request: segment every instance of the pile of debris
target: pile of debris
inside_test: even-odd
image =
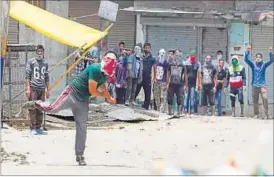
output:
[[[4,148],[1,147],[1,163],[5,161],[10,161],[16,163],[18,163],[20,165],[28,165],[29,163],[27,161],[27,157],[26,155],[13,152],[11,153],[7,153]]]
[[[122,105],[112,105],[107,103],[103,103],[95,104],[97,103],[93,103],[89,105],[90,109],[89,111],[88,126],[91,127],[104,127],[114,125],[120,122],[139,123],[137,122],[148,121],[152,121],[163,120],[172,118],[172,116],[169,116],[165,114],[150,110],[145,110],[139,107],[133,106],[129,107]],[[59,119],[53,118],[47,118],[47,121],[58,123],[58,122],[69,127],[73,127],[74,125],[74,118],[72,113],[71,110],[65,110],[61,111],[56,114],[47,114],[52,117],[56,117]]]

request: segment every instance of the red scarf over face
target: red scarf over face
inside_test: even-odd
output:
[[[105,75],[112,78],[114,77],[116,64],[117,63],[116,59],[114,59],[106,56],[102,59],[101,63],[101,67],[102,73],[103,71]]]
[[[193,64],[195,63],[197,59],[196,55],[192,54],[190,57],[190,63]]]

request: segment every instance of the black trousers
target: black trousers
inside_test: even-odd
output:
[[[116,86],[116,103],[119,104],[125,104],[125,100],[126,94],[127,89],[125,88],[117,88]]]
[[[177,104],[181,106],[182,104],[183,93],[184,89],[183,91],[183,86],[178,84],[170,84],[167,92],[167,97],[168,105],[172,105],[173,101],[174,95],[175,94],[177,98]]]
[[[137,97],[142,87],[143,87],[145,94],[145,98],[143,107],[148,110],[150,105],[151,99],[151,78],[149,77],[143,77],[143,81],[139,84],[137,86],[135,98]]]

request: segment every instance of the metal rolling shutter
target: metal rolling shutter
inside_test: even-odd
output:
[[[204,27],[206,28],[202,28],[202,49],[201,60],[203,61],[204,57],[205,59],[207,55],[211,55],[215,61],[216,58],[216,53],[218,50],[222,50],[223,52],[224,57],[227,58],[227,51],[228,35],[227,28],[220,28],[208,27]],[[223,94],[222,103],[223,111],[227,111],[225,110],[230,107],[230,105],[229,94],[225,93],[227,94]]]
[[[88,15],[92,15],[94,16],[90,16],[74,20],[80,23],[91,27],[96,29],[100,29],[100,17],[98,16],[97,15],[99,9],[100,3],[100,1],[88,1],[80,0],[74,1],[76,0],[70,0],[69,3],[69,16],[70,18],[83,16]],[[94,15],[92,14],[96,14]]]
[[[125,47],[128,48],[133,48],[135,44],[135,33],[136,29],[135,24],[135,15],[132,13],[124,11],[118,11],[116,21],[110,31],[108,37],[108,49],[118,48],[118,43],[121,41],[125,42]],[[112,1],[119,4],[119,9],[130,7],[135,5],[133,0],[129,0],[125,1],[123,0],[119,0],[121,1]]]
[[[160,26],[148,26],[147,29],[147,42],[151,43],[152,47],[152,54],[156,56],[159,50],[159,49],[164,48],[167,50],[177,48],[181,50],[184,58],[188,55],[190,50],[195,49],[197,52],[198,36],[198,32],[197,28],[189,27],[188,26],[184,27],[161,26]]]
[[[15,20],[11,18],[9,20],[8,35],[8,44],[18,44],[19,40],[19,36],[18,38],[19,32],[19,23]]]
[[[224,54],[224,56],[227,56],[227,39],[228,41],[227,34],[227,28],[221,28],[207,27],[202,29],[202,59],[206,58],[207,55],[212,55],[214,60],[215,58],[216,53],[218,50],[222,50]]]
[[[256,53],[262,53],[264,61],[265,61],[269,59],[269,54],[268,50],[270,46],[274,47],[273,43],[274,35],[274,28],[272,27],[258,26],[253,25],[255,26],[251,26],[251,37],[252,55],[252,59],[256,59],[255,58]],[[274,97],[273,99],[274,93],[273,95],[274,89],[274,82],[273,80],[274,76],[274,72],[273,63],[271,66],[267,68],[266,74],[267,90],[268,88],[267,95],[269,103],[274,103]],[[250,86],[249,88],[249,98],[251,104],[252,102],[252,90]],[[252,77],[251,76],[251,72],[249,72],[249,81],[248,86],[252,85],[251,84],[251,81]],[[259,100],[260,104],[262,101],[260,98]]]

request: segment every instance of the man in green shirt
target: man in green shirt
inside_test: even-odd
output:
[[[115,104],[116,100],[110,96],[110,95],[105,84],[107,80],[107,77],[113,77],[115,70],[117,55],[113,52],[108,52],[103,58],[101,63],[98,63],[90,65],[73,80],[69,84],[61,94],[54,102],[49,105],[42,101],[36,101],[26,102],[23,106],[24,109],[30,108],[34,108],[50,113],[56,113],[62,110],[71,109],[76,123],[76,138],[75,147],[76,161],[81,165],[87,165],[83,156],[85,147],[87,127],[86,123],[87,123],[89,112],[89,96],[104,97],[110,104]]]

